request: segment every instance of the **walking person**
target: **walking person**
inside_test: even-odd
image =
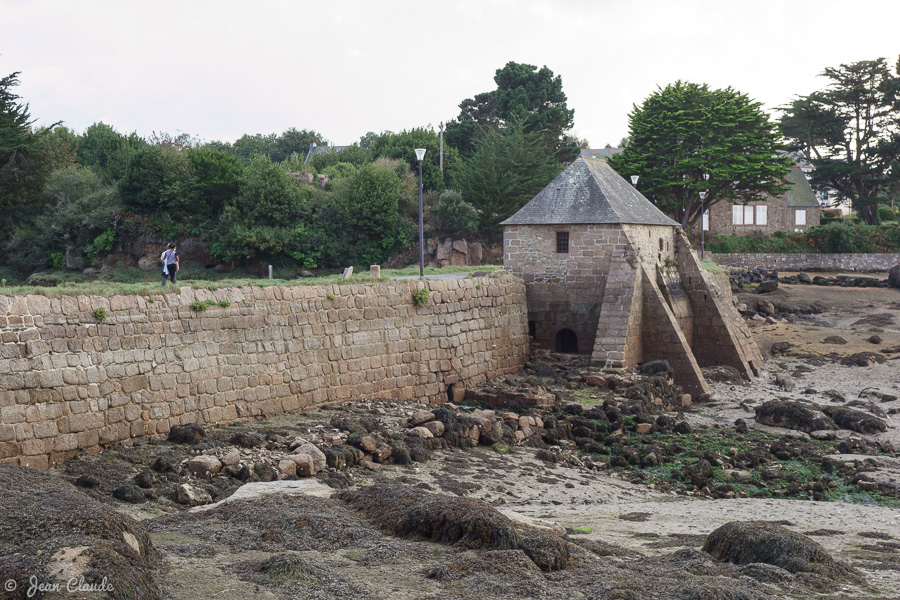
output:
[[[165,286],[167,279],[171,280],[172,284],[176,284],[176,274],[180,267],[180,260],[174,243],[170,243],[167,249],[161,255],[160,260],[163,264],[162,273],[162,285]]]

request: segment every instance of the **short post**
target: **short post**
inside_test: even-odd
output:
[[[272,265],[268,265],[268,279],[271,280],[273,279],[273,267]]]
[[[373,278],[380,278],[381,276],[381,269],[380,265],[371,265],[370,268],[370,277]]]

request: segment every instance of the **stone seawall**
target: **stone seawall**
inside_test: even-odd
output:
[[[871,272],[887,272],[894,266],[900,263],[900,253],[753,253],[733,253],[729,254],[707,253],[710,258],[717,263],[724,266],[755,268],[765,268],[770,270],[846,271]]]
[[[213,425],[356,398],[372,397],[445,401],[450,384],[463,386],[517,371],[528,358],[529,343],[524,283],[516,277],[494,277],[426,282],[431,293],[426,306],[415,307],[411,293],[423,284],[413,281],[317,286],[227,288],[214,291],[184,287],[177,293],[142,296],[0,296],[0,462],[44,468],[77,454],[133,438],[167,433],[172,425],[192,422]],[[103,320],[94,316],[98,308],[106,311]],[[207,310],[191,308],[207,300]]]

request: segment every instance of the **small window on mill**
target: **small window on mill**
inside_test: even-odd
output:
[[[557,253],[569,253],[569,232],[557,232]]]

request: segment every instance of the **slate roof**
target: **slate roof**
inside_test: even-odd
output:
[[[622,152],[625,148],[605,148],[601,149],[583,149],[579,152],[583,158],[607,158],[615,154]]]
[[[314,143],[310,143],[309,150],[307,154],[305,159],[304,164],[308,164],[311,157],[315,154],[330,152],[335,151],[339,153],[350,146],[318,146]]]
[[[603,159],[578,158],[544,189],[509,219],[502,221],[504,225],[572,224],[633,224],[678,226],[679,224],[666,216],[628,182],[615,172]]]
[[[819,204],[811,187],[802,171],[802,167],[796,166],[791,168],[789,173],[786,178],[791,187],[786,191],[786,203],[788,207],[818,207]]]

